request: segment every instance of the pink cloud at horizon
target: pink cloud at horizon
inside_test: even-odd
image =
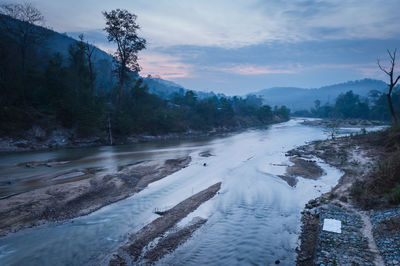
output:
[[[179,58],[164,54],[147,52],[144,52],[139,60],[140,66],[141,64],[142,69],[140,73],[143,76],[151,75],[154,76],[158,76],[164,79],[185,78],[192,77],[192,72],[193,68],[191,65],[180,62]]]
[[[242,75],[258,75],[279,74],[295,74],[299,72],[299,69],[282,69],[284,68],[276,69],[271,68],[273,67],[268,66],[264,66],[244,65],[240,65],[236,66],[228,67],[217,68],[214,70]]]

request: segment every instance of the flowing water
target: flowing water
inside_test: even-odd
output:
[[[283,265],[293,265],[296,257],[295,249],[298,243],[298,237],[300,230],[300,213],[306,202],[331,189],[342,175],[338,170],[319,162],[327,174],[317,180],[300,179],[295,189],[289,186],[276,175],[285,173],[285,164],[289,164],[284,152],[309,141],[327,138],[321,128],[300,125],[300,120],[293,119],[288,122],[274,125],[264,130],[251,130],[222,138],[152,144],[93,148],[50,152],[4,155],[1,159],[0,176],[4,179],[4,172],[10,174],[10,179],[18,178],[19,182],[15,191],[26,191],[39,186],[47,186],[49,182],[40,182],[40,176],[52,174],[53,168],[40,167],[33,169],[11,167],[23,161],[46,160],[69,161],[65,164],[54,167],[58,171],[65,171],[94,167],[101,167],[103,171],[115,171],[121,165],[145,160],[171,158],[190,154],[193,159],[189,166],[163,179],[151,184],[144,190],[131,197],[105,207],[89,215],[61,223],[53,223],[17,232],[0,239],[0,265],[73,265],[96,264],[105,261],[107,254],[111,254],[127,239],[127,235],[136,231],[158,217],[153,212],[154,208],[168,208],[215,183],[222,181],[221,193],[202,205],[180,223],[180,227],[196,216],[207,218],[208,222],[194,234],[192,238],[157,263],[169,265],[228,265],[271,264],[278,258]],[[198,155],[207,150],[214,156],[205,158]],[[2,194],[8,193],[7,189],[3,189]],[[30,186],[29,179],[35,180]]]

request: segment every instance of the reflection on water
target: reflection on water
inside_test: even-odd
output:
[[[155,158],[166,158],[188,154],[193,157],[192,163],[182,170],[151,184],[146,189],[131,197],[103,208],[89,215],[59,224],[51,224],[18,232],[0,239],[0,265],[71,265],[98,264],[121,245],[129,233],[133,233],[157,217],[152,211],[156,208],[162,208],[173,205],[217,182],[222,181],[221,193],[202,205],[179,224],[183,225],[196,215],[208,218],[208,222],[188,241],[158,263],[165,265],[231,265],[246,264],[270,265],[278,258],[284,265],[293,265],[300,226],[300,211],[308,200],[330,190],[337,182],[341,174],[339,171],[321,163],[327,174],[317,181],[300,179],[296,188],[290,187],[276,175],[285,173],[285,168],[281,165],[289,163],[284,152],[308,141],[327,138],[322,129],[300,125],[298,119],[272,126],[269,130],[251,130],[228,137],[202,141],[150,146],[139,148],[135,146],[105,147],[67,151],[59,151],[65,155],[54,153],[39,153],[42,160],[53,159],[72,161],[70,165],[62,166],[68,169],[90,167],[105,167],[112,172],[120,165],[131,163],[136,160],[145,160]],[[9,165],[31,160],[34,156],[27,154],[27,158],[19,159],[5,156]],[[203,158],[198,154],[208,149],[214,156]],[[20,172],[30,173],[25,168]]]

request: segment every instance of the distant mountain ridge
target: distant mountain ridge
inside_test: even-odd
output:
[[[350,81],[343,83],[326,86],[319,88],[308,89],[293,87],[277,87],[261,90],[252,94],[262,97],[264,103],[272,106],[277,105],[285,105],[293,111],[309,109],[313,107],[316,100],[320,100],[322,105],[327,103],[329,104],[333,104],[338,95],[351,90],[355,93],[365,98],[368,98],[371,91],[375,91],[384,92],[387,87],[386,83],[380,80],[368,79],[361,79],[363,80]]]

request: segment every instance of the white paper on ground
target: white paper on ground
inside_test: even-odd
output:
[[[324,219],[323,230],[326,231],[337,233],[341,233],[341,222],[340,220],[332,219]]]

